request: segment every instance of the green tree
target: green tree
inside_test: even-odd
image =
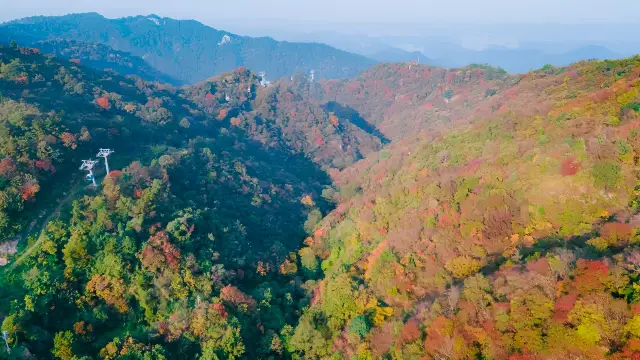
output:
[[[365,336],[369,331],[370,327],[365,316],[359,315],[350,320],[348,330],[350,334],[356,335],[361,338]]]
[[[74,355],[73,348],[74,341],[72,332],[67,330],[68,331],[59,332],[55,334],[53,348],[52,352],[55,357],[62,360],[72,360],[78,358]]]

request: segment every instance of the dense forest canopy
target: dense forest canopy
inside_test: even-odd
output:
[[[6,248],[19,239],[21,252],[3,251],[2,257],[12,256],[9,266],[2,269],[2,327],[15,347],[13,353],[30,354],[38,358],[61,357],[60,351],[81,351],[77,356],[108,356],[114,346],[132,346],[167,358],[178,352],[158,346],[147,346],[148,340],[136,337],[160,325],[182,306],[187,317],[196,308],[205,328],[194,330],[199,336],[215,339],[206,350],[195,337],[177,348],[186,359],[200,353],[205,357],[271,353],[269,345],[276,331],[295,324],[295,313],[304,306],[306,294],[297,282],[291,282],[277,267],[294,257],[306,233],[330,207],[320,195],[330,180],[320,166],[293,145],[305,142],[294,133],[279,142],[269,138],[278,134],[276,119],[260,118],[261,126],[269,129],[262,142],[261,131],[244,131],[233,115],[255,123],[251,100],[263,90],[251,82],[254,77],[242,68],[228,77],[247,80],[255,93],[233,105],[222,93],[210,92],[205,105],[191,101],[195,93],[95,71],[77,64],[41,55],[35,48],[0,48],[2,135],[2,235]],[[93,157],[99,146],[118,149],[111,159],[112,170],[108,175],[97,170],[99,188],[86,187],[84,176],[77,169],[81,159]],[[266,347],[242,349],[242,337],[255,338],[267,330]],[[212,302],[214,293],[241,308],[239,318],[227,311],[223,301]],[[67,339],[82,323],[87,336],[84,340]],[[39,289],[35,293],[23,276],[30,270]],[[134,284],[142,285],[140,303],[127,288]],[[129,316],[135,314],[147,316],[144,326]],[[51,217],[37,221],[40,210],[53,212]],[[225,323],[214,329],[207,318],[213,317]],[[72,311],[78,316],[68,316],[75,303],[89,311]],[[57,348],[68,340],[77,344],[65,350]],[[274,308],[261,320],[260,307]],[[180,300],[172,291],[182,281]],[[85,291],[96,290],[96,298],[87,297]],[[264,293],[258,297],[250,295],[255,291]],[[106,273],[95,272],[101,266]]]
[[[0,318],[8,351],[0,345],[0,359],[522,359],[632,359],[640,357],[640,173],[640,57],[614,61],[586,61],[560,68],[549,66],[521,76],[483,65],[448,70],[411,63],[381,64],[345,80],[314,80],[302,73],[266,84],[254,73],[241,66],[190,86],[176,87],[157,81],[153,68],[125,71],[138,66],[127,54],[85,42],[48,40],[58,56],[48,55],[31,43],[0,48],[0,298]],[[108,175],[97,163],[94,188],[78,168],[82,160],[93,158],[99,148],[113,148]],[[66,60],[65,52],[103,61],[104,50],[115,69],[102,72],[102,65]],[[34,17],[32,24],[59,26]]]

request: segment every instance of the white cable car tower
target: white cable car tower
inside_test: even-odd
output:
[[[114,150],[108,149],[103,149],[101,148],[96,156],[97,157],[103,157],[105,162],[106,172],[107,177],[108,175],[110,172],[110,171],[107,158],[110,154],[114,153]]]
[[[3,339],[5,343],[7,354],[10,354],[10,349],[8,343],[8,333],[5,331],[3,331],[2,334]]]
[[[82,160],[83,162],[79,170],[83,170],[88,171],[87,177],[86,175],[87,180],[91,180],[94,187],[97,187],[93,173],[93,167],[99,162],[96,160]]]
[[[263,71],[259,73],[259,75],[261,78],[260,83],[263,88],[266,88],[268,84],[267,80],[266,79],[266,73]]]

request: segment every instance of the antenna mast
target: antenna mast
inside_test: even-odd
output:
[[[110,154],[114,153],[114,150],[108,149],[103,149],[101,148],[96,156],[97,157],[103,157],[105,162],[106,172],[107,176],[110,172],[110,171],[107,158]]]
[[[93,167],[99,162],[96,160],[82,160],[83,162],[79,170],[83,170],[88,171],[87,177],[86,175],[87,180],[91,180],[94,187],[97,187],[93,173]],[[106,156],[105,159],[106,161]]]

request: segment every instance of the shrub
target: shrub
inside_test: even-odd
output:
[[[313,277],[317,272],[319,267],[318,261],[312,249],[307,247],[301,249],[298,253],[300,256],[300,260],[303,270],[308,277]]]
[[[635,111],[636,112],[640,112],[640,103],[631,103],[633,104],[628,104],[624,106],[623,105],[623,109],[631,109]]]
[[[561,162],[561,172],[562,176],[571,176],[576,174],[579,170],[582,164],[573,157],[570,157]]]
[[[604,186],[610,188],[612,188],[616,186],[620,180],[620,175],[621,169],[620,165],[615,162],[611,161],[603,161],[598,163],[593,167],[592,174],[594,178],[596,186]]]
[[[481,267],[480,261],[469,256],[459,256],[450,260],[445,264],[445,268],[456,278],[465,278],[479,271]]]
[[[447,89],[443,94],[443,95],[445,98],[450,100],[453,96],[454,95],[452,90],[451,89]]]
[[[355,317],[351,320],[349,324],[348,331],[350,334],[359,336],[361,338],[365,336],[369,332],[370,328],[365,317],[362,315],[360,315]]]

